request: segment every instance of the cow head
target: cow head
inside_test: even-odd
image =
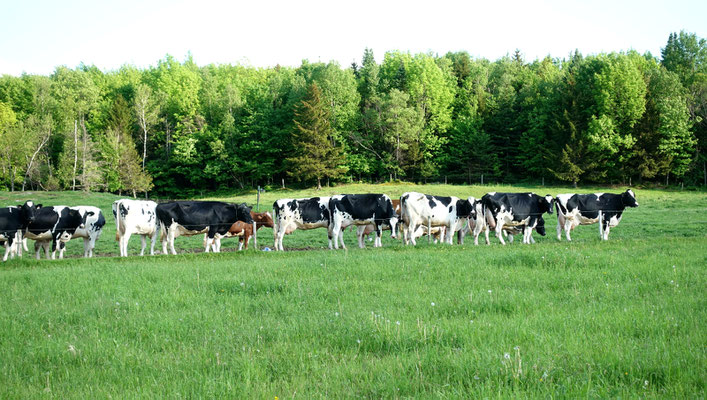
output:
[[[542,236],[546,236],[545,224],[545,220],[541,216],[538,220],[535,228],[537,233],[541,235]]]
[[[468,198],[470,199],[462,200],[458,200],[456,204],[456,212],[457,218],[473,218],[472,213],[474,212],[473,203],[473,197]]]
[[[85,212],[81,219],[81,224],[79,228],[83,230],[86,226],[88,218],[95,215],[96,214],[92,211],[87,211],[89,212]]]
[[[32,201],[27,201],[22,205],[17,206],[21,213],[22,217],[28,224],[34,221],[36,216],[36,211],[42,207],[42,204],[35,205]]]
[[[630,189],[629,188],[626,192],[622,193],[621,197],[622,201],[622,204],[627,207],[637,207],[640,205],[639,204],[636,200],[634,192]]]
[[[391,238],[396,238],[397,234],[399,219],[395,213],[389,220],[389,224],[391,228]]]
[[[251,208],[246,205],[245,203],[243,203],[236,205],[234,204],[237,210],[236,211],[237,220],[242,221],[249,224],[253,224],[253,219],[251,215]]]
[[[538,202],[539,207],[539,211],[541,214],[547,212],[548,214],[552,214],[553,212],[553,205],[555,200],[553,196],[548,194],[549,195],[547,195],[543,197],[539,197]]]
[[[274,226],[274,222],[272,217],[269,212],[260,213],[256,213],[251,211],[251,216],[255,222],[257,222],[258,226],[263,226],[271,228],[275,227]]]

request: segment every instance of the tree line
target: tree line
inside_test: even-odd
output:
[[[59,67],[50,75],[0,76],[0,189],[92,190],[134,194],[151,191],[162,195],[180,197],[193,192],[300,182],[304,185],[346,181],[384,181],[515,182],[626,183],[647,182],[707,184],[707,43],[693,33],[671,33],[659,57],[632,51],[584,56],[577,51],[563,59],[549,58],[527,62],[519,51],[494,61],[470,57],[466,51],[439,55],[389,51],[379,65],[370,49],[365,49],[361,62],[343,68],[340,64],[303,61],[299,67],[256,68],[238,65],[196,65],[190,55],[182,63],[169,55],[145,70],[128,65],[106,73],[94,66]]]

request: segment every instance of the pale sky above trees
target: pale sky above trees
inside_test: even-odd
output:
[[[277,0],[273,1],[159,1],[130,0],[107,2],[91,0],[65,1],[4,1],[0,15],[0,74],[18,75],[23,73],[50,75],[59,64],[73,68],[82,63],[96,66],[104,71],[117,69],[124,64],[146,67],[155,64],[168,53],[181,60],[190,52],[198,65],[236,63],[258,67],[299,65],[303,59],[327,62],[333,60],[345,67],[355,60],[359,63],[364,47],[372,48],[379,62],[386,51],[395,50],[444,54],[449,51],[466,51],[473,56],[494,60],[519,48],[527,61],[546,56],[565,57],[576,48],[584,54],[634,49],[641,53],[648,51],[658,57],[669,33],[683,30],[695,33],[700,37],[707,37],[707,2],[687,0],[663,1],[628,0],[570,1],[556,0],[534,1],[368,1],[343,2],[326,0],[306,1]]]

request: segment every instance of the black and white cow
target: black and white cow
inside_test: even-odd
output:
[[[278,200],[273,203],[273,213],[275,217],[274,224],[274,246],[275,250],[285,251],[282,242],[285,234],[290,234],[298,229],[306,230],[318,228],[329,228],[330,218],[329,205],[330,197],[314,197],[312,198],[290,199],[282,199]],[[332,236],[329,234],[329,248],[332,249]],[[343,237],[341,242],[343,246]]]
[[[500,193],[492,192],[483,196],[481,201],[484,211],[484,215],[489,228],[495,230],[497,237],[501,243],[505,245],[503,234],[504,227],[522,226],[523,234],[523,243],[530,244],[532,237],[532,230],[537,228],[539,218],[545,213],[552,213],[552,207],[553,197],[549,195],[543,197],[532,193]]]
[[[374,247],[382,247],[381,237],[383,224],[387,224],[391,230],[391,237],[395,239],[398,220],[391,200],[386,194],[347,194],[331,196],[329,203],[330,218],[331,222],[329,226],[329,236],[333,239],[335,248],[338,249],[339,239],[343,248],[346,248],[343,241],[343,229],[350,225],[365,226],[371,224],[375,225],[376,239],[375,237]]]
[[[160,224],[163,254],[167,254],[167,245],[169,244],[172,254],[176,254],[174,243],[175,238],[181,236],[190,236],[198,234],[207,233],[206,252],[211,248],[216,236],[223,237],[237,220],[250,224],[254,223],[249,208],[244,203],[236,204],[213,201],[174,201],[156,205],[155,211]]]
[[[98,207],[90,206],[77,206],[69,208],[78,211],[84,222],[84,227],[77,229],[71,237],[71,239],[84,238],[84,257],[92,257],[96,242],[100,236],[105,223],[105,219],[101,211]],[[48,254],[52,240],[35,240],[35,249],[40,248],[44,248],[46,254]],[[24,240],[23,244],[27,250],[26,244]]]
[[[28,226],[24,236],[35,241],[35,248],[36,258],[40,260],[40,250],[44,248],[46,257],[49,258],[49,247],[50,243],[52,252],[51,258],[55,260],[57,247],[59,250],[59,258],[62,259],[66,244],[73,236],[77,230],[85,228],[85,223],[87,218],[93,215],[93,212],[89,211],[82,216],[79,210],[64,206],[51,206],[38,209],[35,215],[35,219]]]
[[[136,234],[141,236],[141,242],[142,246],[140,256],[144,255],[147,237],[151,238],[150,254],[154,256],[154,249],[159,230],[160,225],[156,215],[156,211],[157,203],[153,201],[124,199],[113,202],[112,210],[116,223],[116,239],[119,243],[120,252],[120,256],[127,257],[129,240],[132,234]]]
[[[568,241],[571,241],[570,232],[579,225],[587,225],[599,223],[600,238],[607,241],[610,229],[618,225],[622,217],[623,212],[626,207],[638,207],[634,192],[629,188],[626,192],[619,194],[604,193],[586,194],[560,194],[556,196],[556,206],[558,213],[557,238],[561,241],[561,234],[564,229]]]
[[[14,258],[16,254],[21,255],[21,249],[24,231],[35,219],[37,211],[42,208],[42,204],[34,205],[32,201],[27,201],[22,205],[0,208],[0,240],[5,248],[5,252],[3,257],[3,261],[7,260],[8,256]]]
[[[401,221],[403,228],[403,237],[405,244],[411,243],[415,246],[416,242],[415,233],[420,225],[425,225],[431,231],[431,227],[445,227],[445,234],[443,241],[451,245],[458,220],[457,210],[458,198],[453,196],[449,197],[427,195],[416,192],[408,192],[401,195]]]

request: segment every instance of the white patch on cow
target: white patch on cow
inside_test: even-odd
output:
[[[78,206],[70,208],[78,211],[82,218],[88,213],[94,213],[86,217],[84,228],[78,228],[70,239],[80,238],[84,238],[84,257],[92,257],[95,244],[102,232],[102,227],[98,227],[97,225],[101,211],[98,207],[90,206]]]

